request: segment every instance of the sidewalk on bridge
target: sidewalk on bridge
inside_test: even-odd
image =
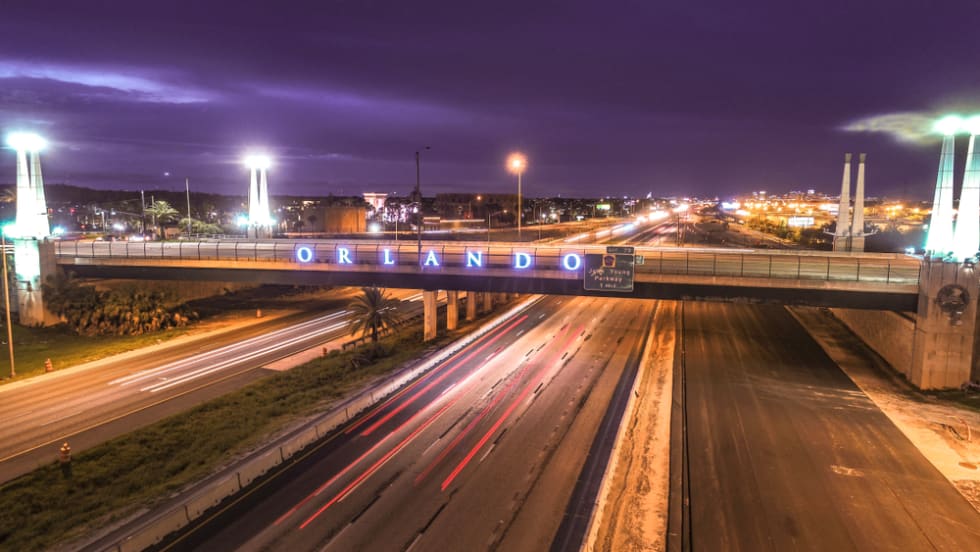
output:
[[[903,433],[913,444],[954,486],[976,509],[980,512],[980,413],[950,402],[937,400],[923,395],[906,382],[880,357],[829,313],[815,307],[793,307],[788,309],[830,357]]]

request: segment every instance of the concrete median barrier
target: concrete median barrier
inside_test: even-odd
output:
[[[118,543],[117,547],[120,552],[137,552],[143,550],[159,543],[168,535],[186,526],[190,521],[185,506],[181,505],[166,512],[145,527],[140,531],[136,532]]]
[[[281,451],[283,459],[288,459],[308,446],[318,440],[318,433],[316,427],[309,427],[289,440],[281,446]]]
[[[194,497],[186,504],[188,517],[193,520],[200,516],[209,509],[217,505],[226,498],[236,493],[241,489],[237,475],[233,473],[222,479],[213,482]]]
[[[282,462],[281,454],[278,448],[267,451],[243,464],[237,473],[240,486],[244,488]]]

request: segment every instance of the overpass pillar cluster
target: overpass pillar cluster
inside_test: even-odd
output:
[[[430,341],[436,338],[438,327],[437,297],[438,291],[434,290],[423,290],[423,341]]]
[[[435,339],[438,333],[438,304],[437,300],[438,290],[423,290],[423,341],[429,341]],[[472,321],[476,319],[478,312],[486,313],[492,311],[494,304],[494,296],[497,295],[500,300],[506,301],[510,295],[504,293],[480,292],[466,291],[466,311],[465,316],[467,321]],[[450,331],[458,328],[459,320],[459,300],[460,294],[458,290],[447,290],[446,329]]]
[[[455,290],[446,290],[447,300],[447,320],[446,327],[448,331],[451,331],[457,329],[459,316],[459,292]]]
[[[920,279],[918,308],[916,319],[909,380],[920,389],[956,388],[968,381],[980,379],[980,370],[974,368],[977,344],[977,310],[980,285],[977,269],[968,264],[925,259],[923,263]]]
[[[477,309],[478,293],[471,291],[467,291],[466,300],[466,321],[470,322],[476,320]]]

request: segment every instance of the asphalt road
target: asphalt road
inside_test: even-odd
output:
[[[309,313],[231,331],[205,340],[194,340],[118,360],[109,359],[97,368],[54,374],[0,387],[0,470],[0,482],[14,478],[56,458],[59,445],[67,439],[77,452],[239,388],[271,373],[261,368],[270,362],[348,335],[345,309],[315,315]],[[410,300],[403,307],[407,316],[421,312],[421,294],[411,290],[393,290],[393,296]]]
[[[645,301],[553,297],[543,299],[451,357],[385,403],[362,416],[279,473],[164,547],[169,550],[478,550],[547,550],[560,524],[589,449],[624,368],[635,360],[654,303]]]
[[[727,304],[685,303],[683,319],[683,345],[689,472],[690,523],[685,532],[693,550],[719,551],[850,550],[980,550],[980,516],[867,397],[849,380],[783,307]],[[675,434],[672,446],[679,446],[679,436]]]

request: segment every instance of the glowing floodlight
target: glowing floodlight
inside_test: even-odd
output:
[[[523,172],[527,165],[527,159],[523,154],[519,153],[513,153],[508,157],[507,164],[509,170],[514,173],[519,173]]]
[[[964,126],[964,122],[963,118],[957,115],[948,115],[938,120],[934,125],[934,130],[943,134],[944,135],[949,136],[953,135],[962,130]]]
[[[258,154],[248,155],[244,160],[246,167],[252,169],[266,170],[271,167],[271,159],[268,155]]]
[[[38,152],[44,149],[47,145],[47,141],[39,135],[33,133],[19,132],[15,132],[7,135],[7,144],[14,149],[18,151],[31,152]]]
[[[975,115],[968,118],[963,121],[963,128],[972,135],[980,135],[980,115]]]

